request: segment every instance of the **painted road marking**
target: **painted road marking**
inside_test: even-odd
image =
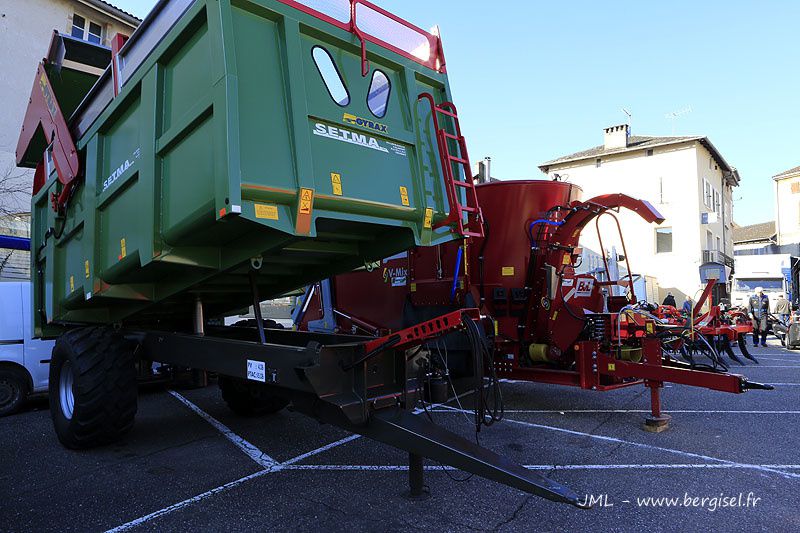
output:
[[[226,426],[201,409],[189,400],[177,392],[170,390],[169,393],[205,420],[214,427],[227,439],[231,442],[263,468],[270,469],[278,465],[277,461],[243,438]]]
[[[210,497],[228,490],[251,480],[267,474],[272,470],[265,469],[214,488],[202,493],[149,514],[108,530],[107,533],[116,533],[129,530],[152,520],[173,512]]]
[[[504,413],[513,413],[534,414],[538,413],[549,414],[584,413],[588,414],[615,413],[623,414],[636,413],[651,413],[651,410],[639,409],[570,409],[560,410],[556,409],[550,410],[526,410],[504,409]],[[800,414],[800,410],[783,410],[779,411],[773,410],[677,410],[664,410],[663,413],[704,414],[794,414],[792,415]],[[433,412],[442,413],[457,413],[454,410],[445,408],[437,408]]]
[[[749,469],[752,465],[734,464],[704,463],[683,463],[681,464],[593,464],[581,465],[577,464],[563,465],[522,465],[529,470],[609,470],[632,469]],[[333,464],[323,465],[293,465],[286,468],[290,470],[351,471],[405,471],[409,470],[409,465],[343,465]],[[800,470],[800,465],[794,464],[764,464],[755,466],[766,468],[779,468],[791,470]],[[445,465],[424,465],[424,469],[430,471],[450,470],[454,471],[459,469]]]
[[[305,469],[305,465],[296,465],[296,463],[310,457],[357,439],[361,436],[354,434],[324,446],[297,456],[282,463],[277,462],[228,428],[187,399],[175,391],[169,391],[170,394],[207,421],[238,447],[259,464],[263,463],[264,469],[257,472],[214,488],[187,499],[138,518],[116,527],[108,530],[107,533],[114,533],[126,531],[210,497],[267,474],[284,470],[294,470]],[[447,401],[453,401],[468,395],[474,391],[468,391]],[[433,404],[434,408],[440,407],[444,404]],[[415,413],[423,412],[422,408],[415,411]]]
[[[324,446],[297,456],[284,462],[280,465],[279,469],[284,469],[293,464],[307,458],[329,450],[335,447],[348,443],[361,437],[359,434],[354,434]]]
[[[782,471],[753,464],[741,463],[702,454],[690,452],[646,444],[603,435],[595,435],[588,433],[551,426],[516,420],[508,418],[503,418],[507,422],[528,427],[553,431],[605,441],[620,444],[625,444],[641,448],[671,453],[708,461],[720,462],[726,464],[739,465],[740,468],[746,468],[773,473],[789,479],[800,479],[800,474],[796,474]]]

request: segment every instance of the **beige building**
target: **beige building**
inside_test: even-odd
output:
[[[775,188],[775,217],[777,240],[779,246],[796,243],[800,243],[800,166],[779,173],[773,177]]]
[[[116,33],[130,35],[140,22],[136,17],[102,0],[0,0],[0,103],[0,203],[0,233],[20,235],[18,220],[29,221],[29,215],[15,216],[30,211],[30,194],[33,170],[16,168],[16,146],[38,64],[46,53],[54,30],[80,39],[107,46]],[[27,263],[27,253],[0,250],[0,266],[8,270],[13,263],[15,278],[19,273],[19,265]]]
[[[733,267],[732,188],[738,185],[740,178],[735,168],[729,165],[706,136],[659,137],[630,135],[629,125],[605,128],[602,145],[545,162],[538,167],[552,178],[556,175],[583,188],[585,200],[601,194],[621,192],[650,202],[666,219],[659,227],[646,223],[635,214],[624,211],[616,215],[621,225],[632,271],[655,280],[659,287],[658,298],[662,299],[669,290],[678,298],[688,295],[694,299],[708,277],[721,279],[714,292],[715,300],[727,297],[727,282]],[[600,226],[604,247],[609,250],[612,245],[622,252],[616,228],[610,217],[602,217]],[[592,225],[584,230],[581,241],[586,248],[600,250],[596,228]]]

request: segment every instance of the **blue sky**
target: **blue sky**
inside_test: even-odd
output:
[[[633,112],[633,133],[643,135],[672,135],[706,134],[730,164],[739,168],[743,183],[734,192],[734,219],[741,225],[771,220],[774,212],[773,175],[800,164],[800,67],[800,40],[796,35],[800,3],[792,0],[761,2],[737,0],[722,1],[616,2],[579,1],[563,2],[448,0],[372,0],[379,5],[424,28],[440,25],[451,85],[472,160],[488,155],[493,159],[493,175],[502,179],[543,178],[536,165],[550,159],[601,144],[603,127],[625,122],[623,107]],[[156,0],[111,0],[114,4],[143,18]],[[688,108],[692,110],[671,122],[665,114]]]

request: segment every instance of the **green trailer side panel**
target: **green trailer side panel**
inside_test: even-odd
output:
[[[350,33],[274,0],[196,0],[160,42],[78,141],[85,171],[84,183],[76,189],[64,219],[54,217],[47,197],[61,188],[54,173],[33,200],[33,268],[42,272],[34,286],[36,332],[45,335],[61,322],[114,322],[143,323],[188,317],[198,296],[211,317],[249,304],[248,274],[252,257],[261,260],[258,282],[261,295],[267,298],[417,245],[439,244],[458,237],[448,228],[432,229],[431,224],[449,212],[429,107],[417,101],[420,92],[431,92],[439,101],[450,100],[446,76],[380,47],[368,45],[369,74],[361,76],[360,42]],[[334,102],[312,54],[318,46],[330,54],[351,98],[344,106]],[[376,70],[388,78],[390,89],[385,115],[378,117],[369,107],[367,97]]]

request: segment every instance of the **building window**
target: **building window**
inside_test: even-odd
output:
[[[668,253],[672,252],[672,228],[655,228],[656,242],[656,253]]]
[[[721,216],[721,196],[719,192],[715,189],[713,191],[713,209],[717,214]]]
[[[712,208],[712,204],[713,200],[710,183],[704,179],[703,182],[703,202],[706,207]]]
[[[712,231],[707,230],[706,233],[706,250],[713,250],[713,236],[711,232]]]
[[[716,249],[722,252],[721,241],[720,237],[716,237]]]
[[[72,37],[73,37],[97,44],[102,44],[102,26],[95,22],[88,20],[77,14],[73,14],[71,33]]]
[[[649,149],[647,150],[646,151],[646,157],[653,156],[654,152],[654,150],[653,149]]]
[[[312,56],[325,85],[332,99],[340,106],[345,106],[349,104],[350,100],[350,96],[339,72],[333,60],[328,51],[319,46],[315,46],[312,50]]]
[[[597,158],[595,164],[597,169],[601,167],[602,160],[599,158]]]

